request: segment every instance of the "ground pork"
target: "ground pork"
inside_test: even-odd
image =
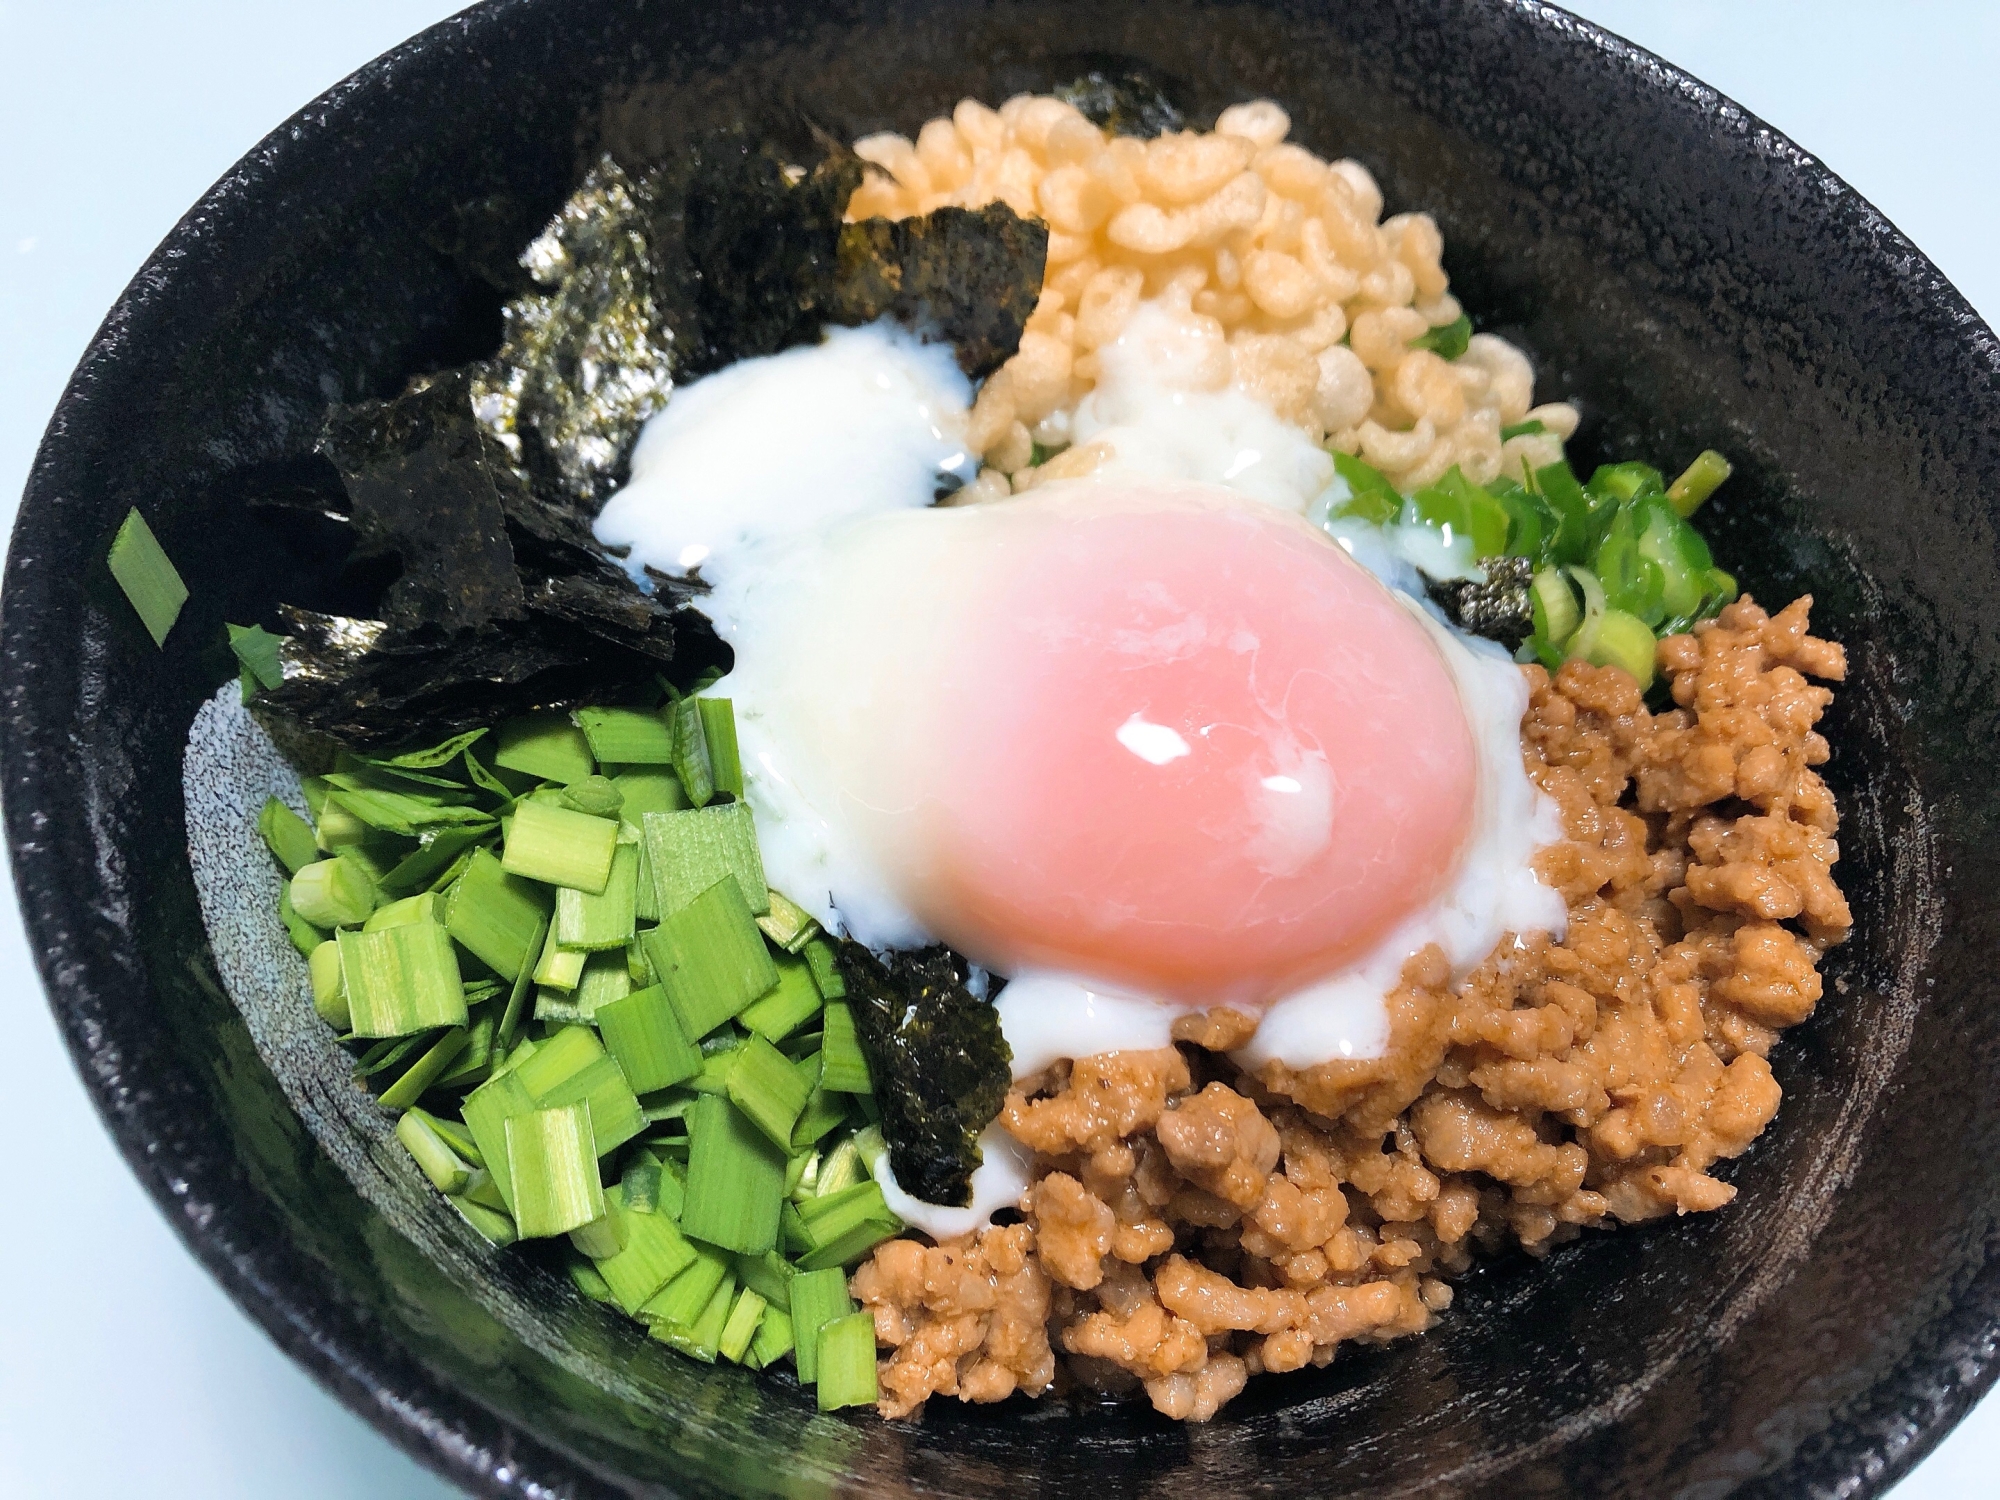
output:
[[[1425,1329],[1451,1302],[1450,1280],[1482,1252],[1517,1246],[1536,1256],[1590,1228],[1718,1209],[1736,1193],[1709,1169],[1742,1153],[1773,1118],[1782,1092],[1766,1057],[1779,1031],[1808,1017],[1821,996],[1818,958],[1847,934],[1852,916],[1835,882],[1837,812],[1818,770],[1829,750],[1816,725],[1845,666],[1842,648],[1807,634],[1808,597],[1771,616],[1746,597],[1691,634],[1660,642],[1659,661],[1674,707],[1654,714],[1626,672],[1571,662],[1553,676],[1534,666],[1522,745],[1529,774],[1561,807],[1566,837],[1541,855],[1541,872],[1571,906],[1566,939],[1509,938],[1458,986],[1435,950],[1414,957],[1389,1001],[1394,1039],[1383,1058],[1242,1073],[1221,1053],[1246,1039],[1255,1022],[1231,1010],[1183,1019],[1174,1048],[1086,1057],[1015,1085],[1000,1118],[1037,1159],[1021,1222],[939,1246],[892,1240],[856,1272],[852,1290],[877,1321],[883,1415],[908,1416],[934,1393],[985,1402],[1060,1385],[1143,1394],[1169,1418],[1206,1421],[1256,1374],[1326,1364],[1344,1341],[1383,1341]]]

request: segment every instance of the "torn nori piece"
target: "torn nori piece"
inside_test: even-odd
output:
[[[522,261],[542,291],[509,303],[504,312],[505,338],[495,361],[474,380],[479,416],[536,479],[595,509],[624,478],[627,455],[645,419],[663,406],[672,387],[673,335],[654,304],[653,205],[647,192],[607,155],[593,168],[550,225],[522,254]]]
[[[1533,613],[1530,586],[1534,571],[1534,562],[1524,557],[1492,556],[1478,560],[1488,579],[1483,583],[1466,580],[1432,581],[1427,584],[1430,596],[1462,630],[1497,641],[1512,650],[1517,648],[1533,631]]]
[[[395,555],[403,567],[377,608],[387,625],[407,629],[429,624],[450,631],[476,629],[500,620],[519,620],[526,614],[522,588],[506,536],[500,495],[484,457],[484,436],[471,418],[468,379],[463,371],[453,371],[392,401],[367,401],[331,409],[317,447],[337,468],[347,493],[358,558]]]
[[[877,218],[847,225],[841,230],[835,321],[862,324],[888,313],[921,334],[952,342],[961,368],[975,379],[990,374],[1015,352],[1041,292],[1050,231],[1041,221],[1022,218],[1006,205],[998,202],[976,210],[944,206],[925,216],[893,220]]]
[[[1185,117],[1153,82],[1136,71],[1107,72],[1092,70],[1068,85],[1058,87],[1052,92],[1095,124],[1118,135],[1148,138],[1187,128]]]
[[[459,203],[425,232],[424,241],[465,273],[510,297],[532,293],[536,284],[521,261],[522,236],[517,228],[524,206],[511,195],[499,193]]]
[[[968,994],[966,960],[943,946],[888,954],[886,963],[857,942],[842,941],[837,958],[848,988],[858,1039],[869,1066],[896,1183],[923,1202],[961,1207],[971,1202],[970,1176],[981,1160],[977,1137],[999,1112],[1012,1079],[1012,1056],[993,1005]]]

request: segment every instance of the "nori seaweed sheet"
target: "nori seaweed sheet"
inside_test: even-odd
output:
[[[837,951],[860,1044],[869,1064],[892,1168],[899,1186],[924,1202],[962,1207],[971,1201],[971,1174],[981,1161],[977,1137],[1000,1111],[1012,1076],[1012,1055],[993,1004],[973,997],[966,988],[968,970],[965,958],[942,946],[878,956],[862,945],[846,939]]]
[[[839,280],[833,310],[835,322],[864,323],[887,314],[921,334],[952,342],[961,368],[974,379],[989,375],[1018,349],[1022,333],[1041,293],[1049,231],[1041,221],[1022,218],[1002,202],[974,210],[944,206],[924,216],[893,220],[876,218],[844,226],[839,237]]]
[[[1054,89],[1055,96],[1074,106],[1096,125],[1120,135],[1148,138],[1186,128],[1186,118],[1153,80],[1134,70],[1089,71],[1071,83]]]
[[[1533,610],[1530,587],[1534,571],[1533,561],[1522,557],[1492,556],[1478,560],[1488,579],[1483,583],[1468,580],[1430,581],[1426,591],[1454,623],[1469,633],[1495,640],[1513,651],[1533,633]]]

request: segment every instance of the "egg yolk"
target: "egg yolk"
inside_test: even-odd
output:
[[[1006,973],[1039,966],[1087,976],[1181,1004],[1262,1006],[1360,956],[1447,885],[1472,828],[1477,778],[1473,736],[1449,670],[1422,623],[1320,530],[1271,507],[1187,491],[1120,492],[1107,484],[1050,508],[1030,547],[1001,547],[944,687],[916,819],[924,881],[912,894],[920,918],[950,944]]]

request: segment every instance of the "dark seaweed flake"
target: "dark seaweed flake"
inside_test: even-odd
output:
[[[1533,632],[1533,611],[1530,586],[1535,567],[1528,558],[1495,556],[1479,559],[1479,567],[1488,575],[1484,584],[1467,580],[1433,581],[1427,586],[1431,597],[1461,630],[1494,640],[1514,650]]]
[[[966,960],[942,946],[878,957],[860,944],[844,940],[838,955],[854,1016],[858,1039],[869,1064],[892,1168],[899,1186],[925,1202],[962,1207],[971,1201],[971,1174],[981,1161],[978,1136],[999,1113],[1012,1077],[1012,1056],[993,1005],[968,993]]]
[[[1187,128],[1185,117],[1153,81],[1137,71],[1115,70],[1107,71],[1091,70],[1070,84],[1055,88],[1054,95],[1071,105],[1098,126],[1120,135],[1148,138]]]

